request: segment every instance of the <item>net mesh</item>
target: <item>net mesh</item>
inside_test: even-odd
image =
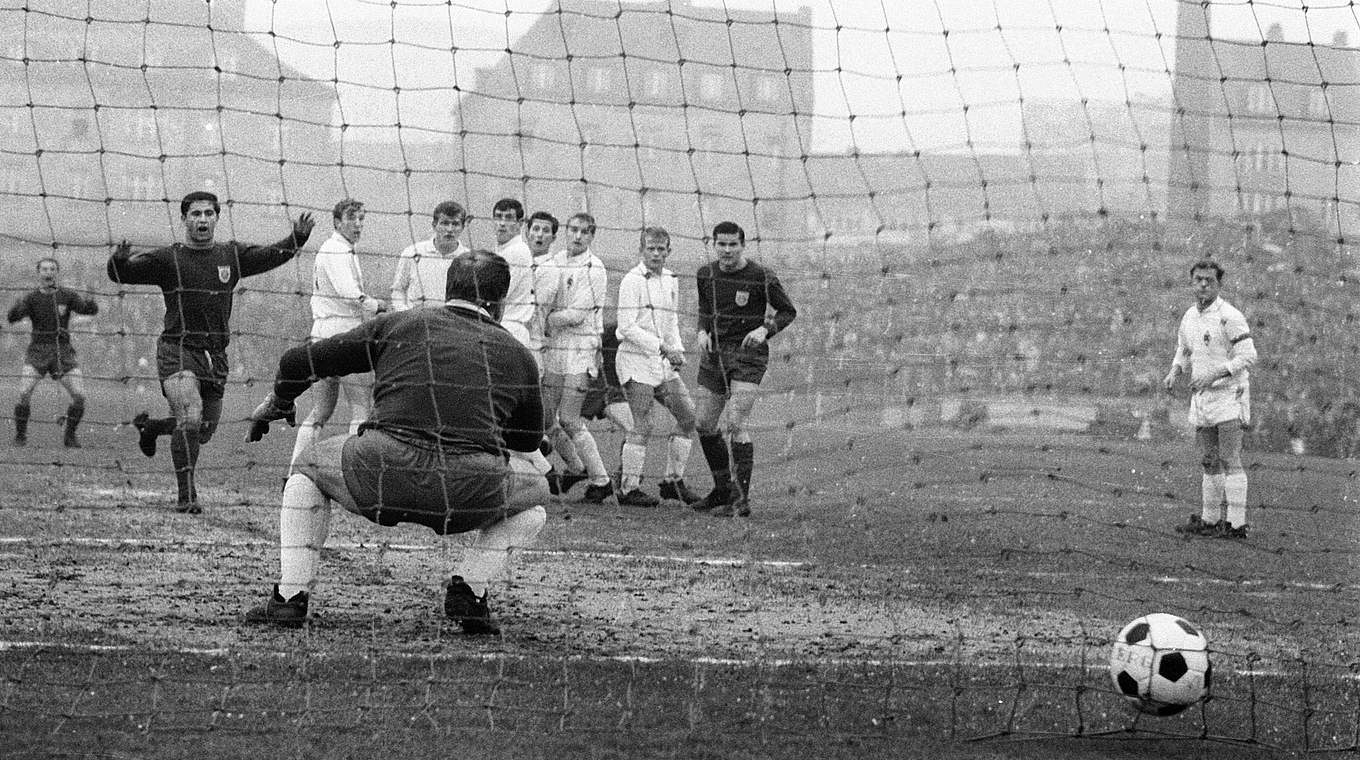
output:
[[[361,2],[15,0],[0,6],[0,113],[5,288],[12,300],[33,289],[38,258],[59,259],[62,283],[98,300],[101,314],[71,327],[88,395],[81,450],[63,449],[49,422],[67,407],[55,383],[37,385],[29,447],[0,451],[12,601],[4,602],[0,720],[32,741],[78,741],[104,726],[133,748],[151,734],[267,736],[291,725],[359,751],[377,736],[423,748],[413,722],[490,747],[564,747],[592,736],[622,747],[654,730],[673,744],[715,733],[757,748],[861,741],[889,753],[906,741],[1065,736],[1072,753],[1077,737],[1173,737],[1220,747],[1356,750],[1360,727],[1352,638],[1357,611],[1353,455],[1360,432],[1354,385],[1360,58],[1353,5],[1213,2],[1001,3]],[[430,236],[430,210],[454,199],[471,211],[467,242],[492,248],[491,203],[506,195],[559,216],[589,209],[614,293],[646,224],[670,230],[687,346],[693,348],[694,280],[717,221],[743,225],[751,256],[777,272],[800,312],[791,329],[776,337],[753,421],[761,522],[720,532],[689,515],[633,515],[557,501],[543,547],[524,551],[503,590],[526,637],[468,651],[420,613],[430,594],[418,578],[445,573],[462,545],[411,532],[380,536],[351,520],[327,549],[330,630],[294,642],[240,633],[225,594],[248,600],[274,574],[272,528],[288,442],[236,443],[282,352],[308,336],[313,253],[337,199],[362,199],[369,215],[358,251],[369,294],[386,297],[400,249]],[[154,354],[165,306],[159,291],[109,282],[103,264],[120,240],[146,250],[183,238],[177,201],[191,189],[212,189],[224,202],[217,238],[270,243],[304,210],[321,218],[307,252],[273,272],[243,280],[234,303],[224,432],[204,450],[200,477],[218,516],[186,526],[165,515],[173,481],[168,464],[135,454],[132,415],[163,412]],[[1247,315],[1261,359],[1252,376],[1250,542],[1183,542],[1170,528],[1199,507],[1199,464],[1180,395],[1161,392],[1180,315],[1191,303],[1187,268],[1203,257],[1226,267],[1224,296]],[[1217,669],[1214,698],[1173,719],[1129,712],[1105,672],[1111,636],[1129,619],[1164,609],[1205,627]],[[0,334],[15,399],[28,335],[22,323]],[[618,432],[594,422],[611,468],[617,461]],[[661,475],[659,442],[648,461],[647,482]],[[697,452],[690,479],[707,485]]]

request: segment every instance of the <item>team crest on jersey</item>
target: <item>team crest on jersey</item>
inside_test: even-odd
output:
[[[1206,331],[1203,336],[1203,341],[1206,346],[1211,344],[1211,337],[1210,333]]]
[[[231,279],[232,270],[229,265],[219,265],[217,269],[220,282],[224,283],[229,283]]]
[[[736,291],[735,294],[734,299],[737,306],[745,306],[749,303],[750,295],[749,291]]]

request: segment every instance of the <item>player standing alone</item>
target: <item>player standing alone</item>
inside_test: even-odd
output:
[[[31,396],[39,380],[48,375],[61,384],[71,398],[65,416],[64,445],[69,448],[80,448],[76,430],[86,408],[82,375],[70,340],[69,323],[72,314],[93,315],[99,311],[96,302],[58,284],[60,265],[54,258],[43,258],[36,265],[40,287],[25,295],[10,308],[7,321],[12,324],[27,317],[31,324],[31,335],[21,376],[19,399],[14,409],[15,445],[22,446],[27,444],[27,427],[31,412]]]
[[[226,351],[229,340],[234,291],[241,278],[267,272],[291,260],[309,237],[314,225],[310,212],[301,213],[288,237],[270,246],[250,246],[236,242],[218,243],[214,240],[220,209],[217,196],[204,190],[187,193],[179,204],[186,241],[148,252],[134,253],[126,240],[119,244],[107,263],[108,276],[116,283],[156,285],[162,290],[165,305],[164,326],[156,348],[160,383],[173,417],[152,419],[143,411],[133,420],[139,434],[139,449],[148,457],[155,455],[158,436],[170,435],[178,492],[177,511],[199,514],[195,474],[200,445],[211,439],[220,418],[228,370]]]
[[[354,246],[362,235],[365,213],[362,202],[344,198],[333,207],[334,232],[320,247],[315,257],[312,294],[310,304],[313,320],[310,339],[315,340],[334,336],[358,326],[365,320],[385,310],[383,302],[364,293],[362,271]],[[314,392],[312,410],[298,429],[291,462],[296,466],[300,454],[317,439],[334,412],[342,394],[351,410],[349,432],[354,435],[371,410],[371,375],[355,374],[343,378],[335,377],[319,381]]]
[[[1191,515],[1188,524],[1177,527],[1177,532],[1233,538],[1247,538],[1246,504],[1248,484],[1242,461],[1243,434],[1250,421],[1249,371],[1258,358],[1245,316],[1219,295],[1224,268],[1212,260],[1200,260],[1189,269],[1196,303],[1183,314],[1177,334],[1177,347],[1172,366],[1163,383],[1167,391],[1173,390],[1178,377],[1188,371],[1190,378],[1189,420],[1196,430],[1196,440],[1202,463],[1202,515]]]
[[[718,259],[699,268],[697,277],[699,307],[698,338],[701,355],[696,396],[697,429],[702,450],[713,476],[714,490],[691,507],[718,516],[750,516],[749,496],[755,449],[745,426],[769,362],[768,338],[786,329],[796,316],[796,310],[777,277],[766,268],[745,258],[745,230],[731,221],[718,223],[713,230],[713,245]],[[731,447],[718,426],[726,406]]]

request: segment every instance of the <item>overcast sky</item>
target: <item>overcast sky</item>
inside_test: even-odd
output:
[[[817,68],[815,146],[818,150],[930,148],[963,148],[968,140],[980,148],[1013,149],[1019,144],[1019,98],[1158,99],[1169,93],[1175,29],[1176,0],[774,0],[726,0],[728,8],[794,11],[804,5],[812,9],[814,60]],[[404,124],[434,128],[447,127],[452,86],[473,87],[475,68],[492,64],[551,2],[547,0],[403,0],[395,5],[385,0],[246,0],[248,30],[273,30],[282,59],[306,73],[326,80],[338,76],[344,120],[352,124]],[[1310,1],[1305,12],[1302,0],[1219,0],[1213,4],[1215,36],[1259,40],[1272,23],[1281,23],[1288,40],[1330,42],[1335,31],[1348,30],[1352,46],[1360,42],[1360,22],[1347,0]]]

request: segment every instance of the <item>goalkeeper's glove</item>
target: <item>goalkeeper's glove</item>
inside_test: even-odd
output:
[[[296,410],[294,402],[281,400],[272,391],[266,398],[251,414],[249,419],[251,423],[246,440],[250,442],[257,442],[267,433],[271,422],[282,419],[291,427],[296,426]]]

